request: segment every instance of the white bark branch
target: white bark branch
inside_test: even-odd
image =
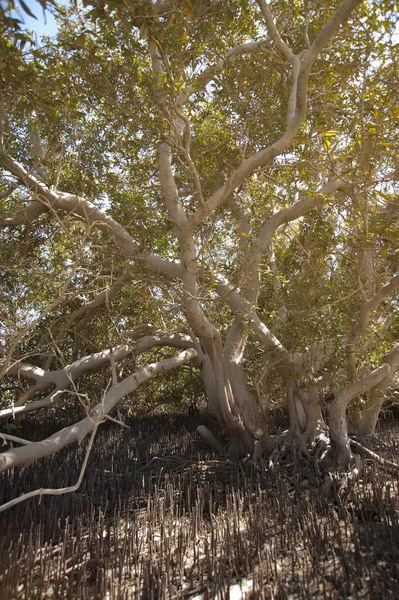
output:
[[[101,421],[97,421],[94,426],[82,466],[77,482],[72,486],[61,488],[42,488],[23,494],[19,497],[12,500],[0,506],[0,512],[3,512],[24,501],[33,497],[47,495],[60,495],[73,492],[78,490],[84,477],[88,461],[98,427]]]
[[[268,32],[274,44],[281,54],[285,57],[288,62],[292,64],[294,59],[294,55],[286,43],[282,39],[275,25],[273,15],[271,10],[267,3],[263,0],[256,0],[260,7],[263,15],[265,19]]]
[[[197,356],[196,351],[191,348],[175,356],[137,369],[134,374],[117,384],[112,386],[101,401],[93,409],[90,415],[79,422],[56,433],[42,441],[33,443],[28,446],[8,450],[0,455],[0,472],[22,464],[26,465],[40,458],[54,454],[67,445],[76,442],[80,442],[93,430],[97,418],[101,419],[105,416],[127,395],[133,392],[142,384],[156,374],[168,371],[191,361]]]
[[[390,365],[384,364],[365,377],[347,386],[342,387],[335,393],[334,398],[331,404],[329,414],[329,428],[332,454],[340,467],[347,468],[351,454],[350,451],[347,427],[346,410],[351,400],[361,394],[366,392],[380,383],[390,372]]]
[[[55,389],[44,399],[21,406],[16,406],[11,409],[0,410],[0,421],[16,415],[41,409],[53,405],[56,399],[85,373],[96,370],[111,364],[111,350],[108,349],[97,353],[80,358],[70,365],[55,371],[44,371],[38,367],[17,363],[10,365],[7,372],[8,375],[28,377],[44,384],[48,387],[54,385]],[[145,336],[134,342],[113,348],[112,355],[114,361],[119,362],[132,354],[136,356],[157,346],[163,347],[168,346],[188,349],[193,347],[191,336],[179,333],[171,334],[164,332],[158,332],[153,335]]]
[[[184,91],[177,96],[176,101],[177,106],[181,106],[185,104],[192,95],[205,88],[206,86],[214,77],[222,72],[226,62],[233,60],[234,58],[255,52],[269,44],[269,40],[262,38],[262,39],[252,42],[241,44],[229,50],[224,58],[220,59],[217,63],[211,65],[205,69],[186,87]]]
[[[353,11],[361,4],[363,0],[344,0],[331,19],[325,24],[320,33],[310,47],[304,54],[302,61],[301,71],[305,71],[309,72],[313,64],[320,53],[336,33],[340,26],[344,24],[350,17]]]
[[[210,214],[223,203],[234,190],[238,187],[258,168],[266,164],[286,150],[291,144],[306,113],[307,103],[307,91],[311,67],[320,53],[336,32],[340,25],[347,21],[352,11],[360,4],[362,0],[345,0],[330,20],[324,27],[315,41],[301,56],[301,61],[299,73],[293,73],[293,79],[291,94],[296,93],[296,102],[291,95],[289,103],[292,108],[295,103],[295,111],[293,115],[289,114],[287,128],[283,135],[273,144],[259,151],[241,163],[231,174],[223,185],[209,198],[207,202],[188,218],[184,233],[186,234],[194,230]]]
[[[180,271],[179,266],[169,261],[153,256],[146,252],[139,253],[139,245],[131,236],[124,227],[97,207],[91,202],[81,197],[49,188],[14,159],[4,152],[0,150],[0,163],[11,173],[35,196],[40,200],[44,212],[51,209],[71,213],[84,219],[88,224],[105,230],[112,236],[117,247],[123,250],[126,256],[137,261],[146,268],[154,272],[159,273],[169,278],[179,278]],[[29,216],[37,215],[37,203],[31,205]],[[27,214],[26,209],[16,220],[23,222]]]
[[[355,341],[363,331],[367,328],[371,313],[375,311],[390,294],[399,289],[399,275],[395,275],[391,280],[376,293],[371,299],[364,302],[361,307],[359,318],[353,327],[350,334],[350,341]]]

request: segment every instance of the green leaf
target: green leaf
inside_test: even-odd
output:
[[[32,13],[30,9],[25,3],[23,0],[19,0],[21,7],[27,15],[28,14],[32,19],[33,17],[36,21],[37,19],[37,17]]]
[[[76,39],[76,43],[78,46],[83,48],[85,46],[87,39],[87,37],[85,33],[81,33]]]

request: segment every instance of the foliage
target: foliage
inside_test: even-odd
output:
[[[318,374],[335,376],[346,363],[345,343],[365,303],[396,274],[399,262],[398,195],[399,114],[395,101],[398,88],[398,6],[390,0],[360,4],[320,52],[309,76],[307,108],[283,150],[248,173],[214,210],[209,209],[194,230],[196,293],[186,282],[146,268],[148,255],[180,266],[190,278],[181,243],[181,227],[174,218],[159,174],[161,145],[168,146],[173,156],[171,171],[186,218],[195,217],[203,204],[218,193],[243,164],[288,134],[287,110],[294,74],[280,47],[286,43],[293,53],[305,53],[339,8],[338,2],[276,0],[270,3],[281,46],[272,40],[257,2],[247,0],[176,0],[169,2],[95,0],[58,8],[59,33],[36,48],[3,8],[0,75],[5,150],[51,189],[79,195],[125,228],[135,244],[135,251],[122,253],[113,230],[69,211],[63,212],[53,207],[32,222],[17,222],[32,196],[5,164],[0,189],[3,220],[0,251],[3,270],[0,292],[4,357],[18,333],[26,331],[13,351],[13,360],[29,357],[30,364],[58,368],[76,359],[124,341],[126,333],[147,322],[162,330],[196,331],[188,306],[198,301],[198,312],[227,340],[236,315],[219,288],[224,285],[248,300],[291,357],[306,353],[313,343],[334,341],[335,349]],[[398,296],[396,290],[379,305],[357,347],[358,368],[365,373],[381,361],[397,336]],[[253,391],[266,362],[276,360],[253,336],[253,323],[242,319],[243,366]],[[71,326],[69,319],[121,276],[127,279],[114,298]],[[255,262],[263,232],[277,216],[306,199],[310,208],[276,226],[271,241],[260,253],[259,270]],[[281,392],[281,382],[274,375],[258,388],[264,393]],[[254,50],[229,56],[230,49],[265,38]],[[167,399],[186,383],[183,374],[163,393]],[[324,191],[335,180],[341,185],[330,194]],[[106,386],[99,374],[91,390]],[[178,119],[183,123],[183,134],[178,132]]]

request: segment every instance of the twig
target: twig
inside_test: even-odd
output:
[[[0,506],[0,513],[5,511],[20,503],[33,497],[47,495],[60,495],[77,491],[80,486],[84,476],[90,454],[98,427],[103,421],[98,419],[95,423],[90,439],[79,477],[76,484],[68,487],[60,488],[40,488],[24,494]]]
[[[28,445],[32,443],[32,442],[15,436],[2,432],[0,432],[0,438],[2,438],[5,442],[9,441],[17,443],[23,445]]]

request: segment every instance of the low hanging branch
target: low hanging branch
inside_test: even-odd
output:
[[[188,364],[197,357],[197,352],[191,348],[175,356],[137,369],[134,374],[117,384],[112,386],[101,401],[92,409],[89,416],[69,427],[65,428],[42,441],[9,450],[0,455],[0,472],[4,471],[19,465],[26,465],[41,458],[55,454],[64,447],[75,442],[80,442],[93,430],[96,419],[106,417],[113,408],[127,395],[133,392],[141,385],[155,375],[171,370],[184,364]]]
[[[55,371],[47,371],[35,366],[16,362],[8,366],[7,374],[18,377],[22,376],[37,381],[39,391],[54,386],[56,387],[43,399],[21,406],[17,404],[14,408],[0,410],[0,421],[22,413],[33,411],[53,405],[56,399],[85,373],[97,370],[110,364],[111,353],[109,349],[94,354],[82,357],[71,364]],[[189,335],[178,333],[172,333],[157,331],[152,335],[148,335],[127,344],[117,346],[111,350],[114,362],[118,362],[133,354],[136,356],[157,346],[168,346],[187,349],[192,347],[193,343]]]
[[[0,506],[0,513],[5,511],[24,501],[34,497],[46,495],[61,495],[67,493],[71,493],[78,490],[82,482],[86,469],[88,461],[94,442],[98,427],[103,422],[99,420],[94,423],[93,431],[91,435],[83,464],[77,481],[74,485],[62,488],[40,488],[24,494]]]

